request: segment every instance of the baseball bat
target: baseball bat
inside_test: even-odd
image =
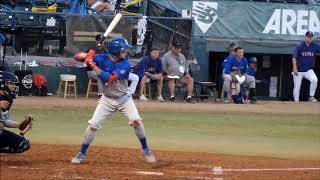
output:
[[[122,14],[121,13],[117,13],[112,21],[109,25],[102,37],[99,42],[98,46],[101,46],[103,42],[112,31],[118,23],[122,17]]]

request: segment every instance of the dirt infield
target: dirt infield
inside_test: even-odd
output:
[[[189,179],[220,180],[320,180],[320,160],[294,160],[263,157],[226,155],[219,154],[164,151],[155,150],[154,152],[158,160],[155,164],[150,164],[143,161],[140,150],[132,149],[92,146],[87,156],[85,164],[81,165],[74,165],[70,163],[71,158],[79,151],[79,146],[63,145],[55,145],[33,144],[30,150],[22,154],[0,154],[1,158],[0,165],[0,180],[37,180],[52,179],[65,180],[69,179],[92,180],[133,180],[168,179],[172,180]],[[320,114],[320,103],[265,102],[261,102],[256,105],[247,104],[241,105],[213,103],[200,103],[196,104],[174,103],[165,103],[151,102],[145,103],[137,102],[138,108],[142,111],[170,111],[179,112],[183,111],[202,112],[235,112],[245,113],[249,112],[260,113],[318,114]],[[16,107],[49,108],[54,106],[65,107],[95,107],[97,103],[95,99],[77,99],[77,100],[52,97],[41,98],[29,97],[19,97],[15,103]]]
[[[288,179],[293,180],[319,180],[320,174],[320,161],[301,161],[270,158],[241,156],[222,155],[203,153],[195,153],[164,151],[154,151],[158,160],[155,164],[150,164],[143,161],[140,151],[135,149],[128,149],[93,146],[87,156],[85,164],[79,165],[74,165],[70,163],[71,158],[78,152],[79,147],[67,145],[38,145],[33,145],[32,149],[22,154],[14,155],[1,155],[1,180],[25,180],[62,179],[105,180],[120,180],[124,179],[133,180],[138,180],[143,179],[148,180],[152,179],[156,180],[163,179],[177,180],[182,179],[225,180],[284,180]],[[217,171],[213,171],[214,167],[222,166],[222,171]]]

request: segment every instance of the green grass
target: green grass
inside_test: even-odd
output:
[[[204,152],[244,155],[264,156],[297,159],[315,159],[320,160],[320,119],[319,115],[295,115],[273,114],[249,114],[241,113],[237,114],[217,113],[197,113],[145,112],[140,114],[144,120],[145,125],[150,144],[153,149],[174,150],[181,151]],[[16,108],[13,113],[13,118],[18,120],[22,119],[26,112],[32,114],[36,120],[34,127],[29,136],[33,143],[66,144],[80,144],[85,130],[87,126],[87,121],[91,116],[94,110],[93,108],[71,109],[67,109],[55,108],[51,110],[27,109],[22,109]],[[138,148],[140,147],[137,139],[134,134],[133,129],[129,127],[126,118],[119,113],[115,113],[112,117],[105,122],[103,129],[99,130],[93,145],[104,145],[118,147],[129,147]]]

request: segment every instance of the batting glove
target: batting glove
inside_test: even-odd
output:
[[[85,62],[87,65],[88,66],[92,68],[95,66],[96,66],[96,64],[93,60],[93,59],[96,54],[97,53],[93,50],[90,50],[85,58]]]

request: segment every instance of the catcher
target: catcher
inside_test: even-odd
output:
[[[31,128],[33,119],[31,116],[26,116],[24,121],[20,123],[15,122],[10,119],[10,108],[15,98],[18,91],[18,87],[16,84],[19,82],[17,76],[10,72],[4,71],[0,71],[0,109],[1,107],[0,114],[0,153],[21,153],[29,149],[31,146],[30,141],[23,135]],[[20,128],[20,135],[10,131],[6,130],[5,127],[10,128]]]

